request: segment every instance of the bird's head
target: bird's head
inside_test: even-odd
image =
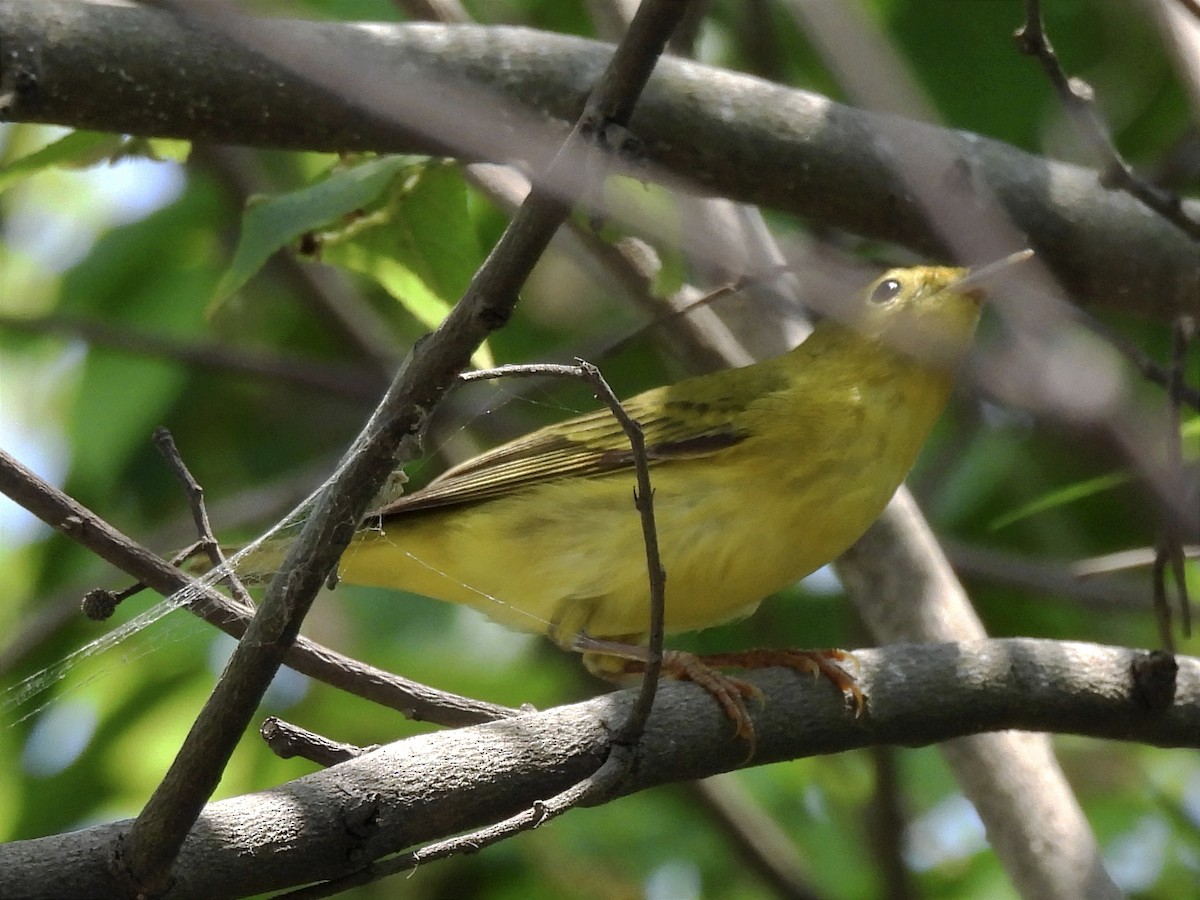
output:
[[[849,324],[864,336],[934,367],[951,367],[958,362],[972,341],[989,281],[1015,263],[1028,259],[1032,251],[1024,251],[977,269],[931,266],[892,269],[880,276],[863,291],[849,315]]]

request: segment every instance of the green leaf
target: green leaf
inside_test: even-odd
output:
[[[1022,506],[993,521],[989,527],[990,531],[995,532],[1029,517],[1084,499],[1127,483],[1131,480],[1131,476],[1123,473],[1110,473],[1059,489]],[[1200,416],[1182,424],[1180,431],[1185,460],[1200,457]]]
[[[109,159],[121,150],[125,140],[119,135],[107,134],[89,131],[73,131],[65,136],[1,169],[0,174],[0,192],[21,178],[52,166],[79,168],[87,167]]]
[[[88,168],[105,162],[114,163],[129,157],[141,157],[161,161],[185,162],[191,147],[190,141],[133,137],[81,130],[76,130],[5,167],[0,168],[0,192],[22,178],[47,168],[54,167],[78,169]]]
[[[991,523],[989,530],[994,532],[1037,514],[1078,501],[1126,483],[1130,480],[1130,476],[1122,473],[1111,473],[1065,487],[1032,501],[1005,515],[998,518]]]
[[[436,328],[466,289],[482,255],[468,210],[466,189],[456,168],[443,163],[428,163],[411,169],[390,183],[381,207],[335,231],[321,234],[322,259],[371,278],[400,303],[409,314],[427,328]],[[472,355],[473,364],[484,369],[494,364],[490,349],[484,344]]]
[[[250,205],[243,218],[242,232],[229,268],[222,277],[215,292],[214,302],[223,301],[248,281],[275,252],[309,232],[326,226],[343,216],[375,202],[398,173],[413,165],[414,157],[390,156],[335,171],[323,179],[302,189],[273,197]]]

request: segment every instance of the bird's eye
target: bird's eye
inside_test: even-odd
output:
[[[888,278],[876,285],[868,298],[870,303],[881,306],[889,303],[895,299],[900,293],[902,287],[899,280],[892,278]]]

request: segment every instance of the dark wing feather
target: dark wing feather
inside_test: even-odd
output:
[[[399,498],[370,515],[385,517],[419,510],[482,501],[566,476],[593,476],[633,468],[633,457],[626,434],[607,408],[543,428],[454,466],[421,490]],[[716,402],[696,392],[698,378],[674,386],[651,390],[624,403],[626,411],[643,427],[650,464],[672,459],[706,456],[735,445],[747,436],[736,428],[737,412],[745,406],[741,392],[734,391]]]

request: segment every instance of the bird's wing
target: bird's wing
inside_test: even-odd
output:
[[[633,468],[634,457],[626,434],[610,411],[601,410],[548,426],[486,452],[451,469],[417,492],[401,497],[370,515],[376,517],[485,500],[565,476],[592,476]],[[671,387],[652,390],[623,403],[625,410],[643,429],[649,462],[653,465],[671,459],[706,456],[735,445],[747,436],[737,428],[737,413],[745,404],[737,395],[719,401],[700,396],[685,382]]]

